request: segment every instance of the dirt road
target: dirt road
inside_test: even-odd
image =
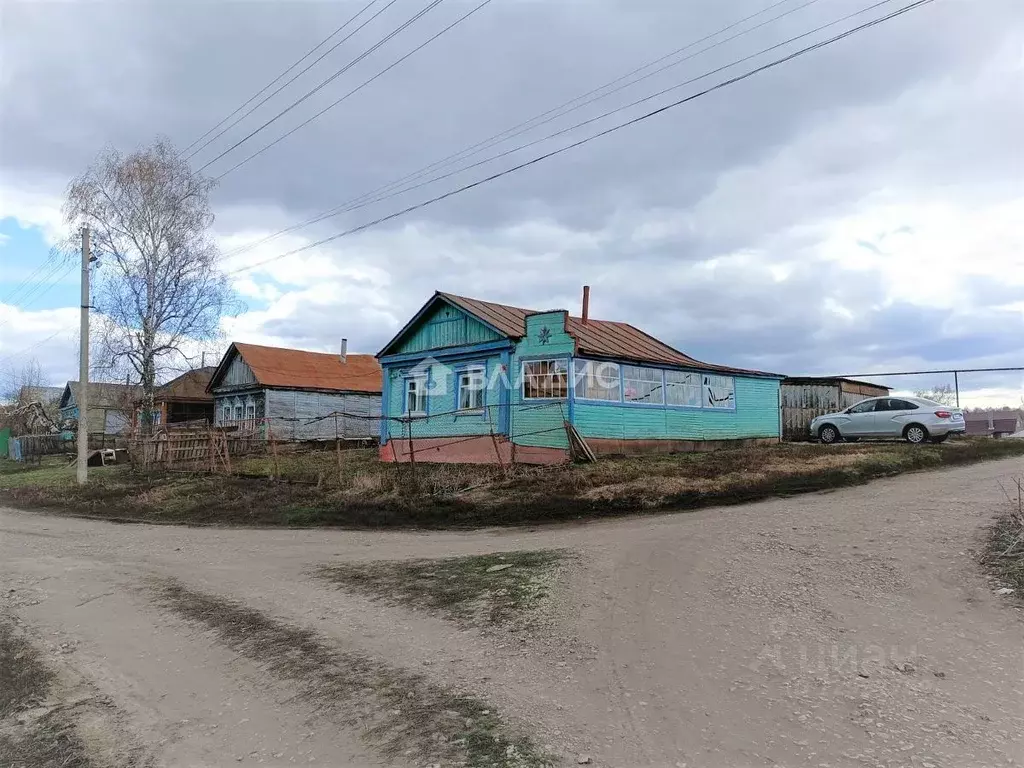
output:
[[[118,764],[118,753],[164,766],[281,765],[425,765],[424,739],[444,742],[443,728],[431,724],[419,737],[406,721],[443,710],[437,692],[453,687],[495,710],[508,733],[522,734],[566,765],[587,757],[596,766],[903,766],[964,768],[1024,764],[1024,611],[996,595],[973,560],[985,524],[1006,500],[997,481],[1024,470],[1017,459],[910,476],[843,491],[699,512],[531,530],[446,533],[232,530],[118,525],[0,510],[0,614],[19,620],[53,665],[107,704],[117,738],[106,732],[97,763]],[[557,585],[548,623],[531,633],[465,628],[432,613],[391,606],[339,590],[312,573],[319,565],[366,560],[418,558],[564,546],[579,555]],[[152,585],[169,583],[205,598],[210,609],[199,619],[160,597]],[[367,729],[393,717],[389,740],[366,738]],[[515,748],[501,745],[508,764],[515,764]],[[292,643],[303,650],[278,659]],[[345,664],[359,672],[342,681]],[[412,709],[390,703],[408,696]]]

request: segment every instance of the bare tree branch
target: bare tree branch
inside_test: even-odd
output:
[[[151,427],[155,385],[162,371],[179,358],[188,359],[186,348],[218,336],[220,319],[232,306],[232,296],[227,280],[217,267],[218,252],[209,231],[214,219],[208,198],[213,182],[194,172],[167,141],[162,139],[151,146],[124,156],[112,148],[101,152],[95,163],[69,185],[64,210],[65,220],[72,225],[89,224],[102,267],[98,270],[96,296],[103,316],[96,333],[103,365],[111,370],[136,372],[143,396],[142,425],[147,430]]]
[[[936,402],[948,406],[956,406],[956,394],[952,386],[947,385],[940,385],[928,390],[920,390],[915,392],[916,396]]]

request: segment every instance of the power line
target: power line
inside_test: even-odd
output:
[[[63,264],[57,262],[37,284],[34,288],[20,298],[18,304],[20,308],[28,307],[32,302],[41,298],[50,290],[62,281],[75,267],[75,263],[67,264],[65,270],[59,276],[54,279]],[[11,320],[6,320],[0,324],[0,328],[5,327]]]
[[[49,336],[39,341],[32,344],[17,352],[11,353],[0,359],[0,362],[6,362],[22,355],[30,351],[34,348],[42,345],[48,342],[63,332],[63,330],[58,330]]]
[[[394,30],[340,69],[267,121],[198,169],[199,173],[249,140],[268,127],[297,106],[311,97],[403,31],[439,5],[443,0],[432,0],[426,6]]]
[[[806,47],[688,96],[554,150],[455,189],[353,228],[322,239],[263,261],[234,270],[227,274],[234,274],[250,270],[275,261],[356,233],[423,208],[531,166],[602,137],[643,121],[749,78],[806,54],[832,44],[934,1],[930,0],[918,0],[883,16],[852,28],[833,37]]]
[[[55,254],[51,251],[47,258],[40,264],[16,286],[12,290],[4,299],[0,300],[0,303],[8,304],[12,304],[17,300],[16,296],[24,290],[29,288],[29,284],[49,266],[54,262]]]
[[[532,130],[538,126],[531,124],[554,113],[559,113],[550,119],[560,117],[619,90],[613,91],[575,106],[572,106],[641,72],[791,1],[779,0],[766,8],[745,17],[722,28],[630,71],[620,77],[515,125],[409,174],[342,203],[335,207],[298,224],[285,228],[252,243],[241,246],[229,252],[226,256],[236,255],[288,233],[350,210],[347,206],[383,192],[438,168],[446,166],[526,131],[518,129]],[[755,30],[819,1],[811,0],[806,3],[702,50],[693,55],[670,64],[635,80],[623,87],[628,87],[709,50]]]
[[[379,0],[370,0],[370,2],[300,58],[296,61],[260,90],[210,129],[182,150],[183,154],[188,151],[207,136],[218,128],[260,96],[334,37],[346,28]],[[323,54],[295,77],[299,77],[346,40],[342,40]],[[286,87],[294,78],[282,87]]]
[[[392,0],[368,19],[326,51],[306,67],[251,108],[234,121],[187,155],[185,159],[190,159],[234,127],[260,107],[298,79],[331,53],[351,38],[394,4],[398,0]],[[379,0],[372,0],[339,29],[342,29],[352,21],[375,4]],[[200,136],[190,147],[202,140]],[[241,110],[246,105],[242,105],[234,114]],[[204,136],[217,129],[216,126]],[[230,114],[221,124],[231,117]],[[254,99],[250,99],[246,104],[250,103]]]
[[[364,82],[287,132],[247,157],[216,177],[214,181],[218,181],[256,157],[315,120],[347,99],[440,37],[490,3],[493,0],[485,0],[481,3],[382,70]]]
[[[992,367],[988,368],[968,368],[952,369],[930,370],[906,371],[872,373],[862,374],[842,375],[835,378],[862,378],[892,376],[923,375],[930,374],[971,373],[986,372],[1017,372],[1024,371],[1024,367]]]
[[[628,110],[659,97],[763,55],[890,3],[895,0],[880,0],[874,4],[763,49],[641,98],[554,132],[441,175],[436,175],[426,180],[350,206],[339,212],[348,212],[362,208],[428,185],[558,137],[621,112]],[[532,127],[537,127],[556,118],[550,118]],[[797,10],[818,0],[811,0]],[[711,46],[697,53],[709,50],[716,46]]]

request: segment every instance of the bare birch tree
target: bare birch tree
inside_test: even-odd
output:
[[[18,366],[12,362],[0,369],[0,400],[21,405],[26,405],[26,396],[30,398],[32,389],[46,385],[47,381],[41,365],[37,358],[31,358],[22,365]]]
[[[919,390],[915,391],[915,396],[948,406],[955,406],[957,398],[954,388],[950,385],[944,384],[925,390]]]
[[[127,365],[137,375],[142,391],[142,427],[148,432],[151,427],[155,388],[160,371],[177,357],[189,358],[188,348],[218,335],[220,319],[231,304],[229,284],[217,265],[218,251],[209,232],[214,219],[208,198],[213,182],[196,173],[166,140],[160,139],[152,146],[124,155],[112,149],[102,151],[93,165],[69,184],[64,209],[65,221],[74,228],[86,223],[92,230],[92,244],[103,265],[97,273],[95,298],[101,317],[96,330],[97,349],[104,365],[116,370]]]

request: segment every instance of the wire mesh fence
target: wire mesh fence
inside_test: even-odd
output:
[[[438,432],[430,426],[463,413],[456,410],[439,413],[385,417],[338,412],[318,416],[315,421],[349,418],[370,418],[379,426],[386,422],[387,449],[380,451],[377,441],[336,439],[307,442],[281,439],[276,430],[278,419],[253,419],[217,427],[204,424],[168,425],[157,428],[150,436],[134,435],[129,449],[132,465],[146,471],[205,473],[243,477],[263,477],[285,482],[312,484],[326,488],[358,488],[384,492],[389,489],[448,493],[465,490],[479,484],[520,474],[530,464],[517,461],[514,441],[537,442],[559,446],[569,455],[579,445],[566,418],[564,402],[550,402],[537,405],[515,406],[519,412],[546,414],[547,418],[531,420],[532,428],[500,430],[504,405],[489,406],[473,434],[442,436],[447,448],[477,441],[480,447],[471,469],[457,466],[459,462],[435,463],[425,461],[437,448],[428,442]]]

